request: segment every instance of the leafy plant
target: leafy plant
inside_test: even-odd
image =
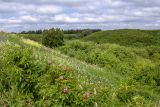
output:
[[[59,29],[56,29],[52,28],[54,29],[50,29],[43,32],[43,34],[42,43],[46,46],[51,48],[61,46],[64,44],[63,36],[63,32]]]

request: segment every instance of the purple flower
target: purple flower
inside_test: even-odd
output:
[[[52,61],[50,60],[48,60],[48,65],[51,65],[52,63]]]
[[[65,94],[68,93],[68,88],[64,88],[63,91]]]
[[[90,94],[89,92],[85,92],[83,95],[83,98],[87,98],[91,95]]]

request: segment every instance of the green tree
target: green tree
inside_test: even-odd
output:
[[[59,29],[58,28],[56,29],[52,28],[52,29],[47,30],[43,32],[42,44],[44,44],[46,46],[51,48],[61,46],[64,44],[64,39],[63,32]]]

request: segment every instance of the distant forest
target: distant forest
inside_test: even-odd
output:
[[[102,30],[100,29],[70,29],[68,30],[63,30],[64,34],[75,34],[88,32],[86,33],[92,33],[97,32]],[[19,33],[22,34],[41,34],[48,29],[41,30],[43,29],[38,29],[40,30],[35,30],[23,31]]]

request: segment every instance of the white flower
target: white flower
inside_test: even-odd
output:
[[[98,107],[98,103],[97,105],[96,101],[94,107]]]
[[[83,89],[82,85],[79,85],[80,88]]]
[[[94,95],[96,95],[97,91],[96,93],[96,88],[94,88]]]

